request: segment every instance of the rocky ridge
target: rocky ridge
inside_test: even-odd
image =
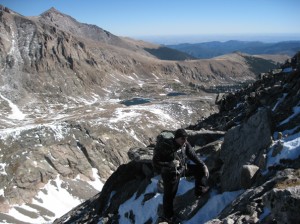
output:
[[[298,223],[300,219],[298,212],[300,207],[299,191],[300,187],[300,155],[299,134],[300,74],[299,70],[300,54],[297,54],[290,64],[286,64],[280,72],[270,72],[256,82],[244,89],[236,93],[231,93],[220,100],[220,112],[201,120],[197,125],[188,127],[189,140],[198,152],[205,160],[211,173],[209,181],[212,191],[209,195],[196,200],[193,195],[193,180],[183,178],[184,186],[191,186],[189,190],[179,187],[179,191],[184,191],[177,195],[174,205],[178,215],[187,223],[209,223],[213,224],[230,223]],[[154,145],[150,145],[146,148],[132,148],[128,153],[132,161],[119,167],[106,182],[101,192],[54,222],[55,223],[154,223],[161,212],[162,192],[159,186],[159,177],[153,175],[151,161]],[[222,204],[220,197],[228,203],[213,215],[206,215],[216,209],[210,205]]]

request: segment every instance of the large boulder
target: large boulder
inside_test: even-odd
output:
[[[224,138],[224,142],[221,149],[220,154],[220,158],[223,162],[223,169],[221,177],[221,186],[223,191],[232,191],[236,190],[241,189],[241,173],[243,165],[249,165],[251,164],[258,165],[262,153],[267,149],[271,142],[271,131],[270,118],[268,110],[263,108],[258,110],[257,113],[252,116],[244,123],[229,130],[226,134]]]
[[[241,176],[241,186],[246,189],[250,188],[254,181],[257,173],[259,169],[259,167],[254,165],[245,165],[242,167]]]

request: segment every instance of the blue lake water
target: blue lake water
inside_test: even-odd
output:
[[[168,96],[174,96],[187,95],[186,93],[180,92],[171,92],[166,95]]]
[[[153,99],[149,98],[137,97],[136,97],[126,100],[121,101],[120,103],[124,105],[129,106],[138,105],[152,102]],[[171,92],[166,95],[168,96],[174,97],[176,96],[187,95],[186,93],[180,92]]]
[[[143,98],[137,97],[135,98],[133,98],[128,100],[124,100],[119,103],[126,105],[127,106],[129,106],[143,104],[151,102],[151,99],[147,98]]]

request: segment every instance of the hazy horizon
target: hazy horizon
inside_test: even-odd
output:
[[[267,43],[274,43],[288,41],[300,41],[300,33],[293,33],[289,34],[215,34],[187,35],[161,35],[137,36],[131,37],[136,39],[154,43],[158,44],[167,45],[177,44],[190,43],[190,44],[217,41],[221,42],[232,41],[232,40],[237,41],[257,41]]]

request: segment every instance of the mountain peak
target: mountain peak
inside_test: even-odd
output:
[[[58,10],[56,8],[52,7],[48,10],[46,11],[54,12],[58,12]]]
[[[56,14],[64,15],[64,14],[60,12],[60,11],[53,7],[51,7],[51,8],[41,14],[42,18],[43,17],[51,15],[58,15]]]

